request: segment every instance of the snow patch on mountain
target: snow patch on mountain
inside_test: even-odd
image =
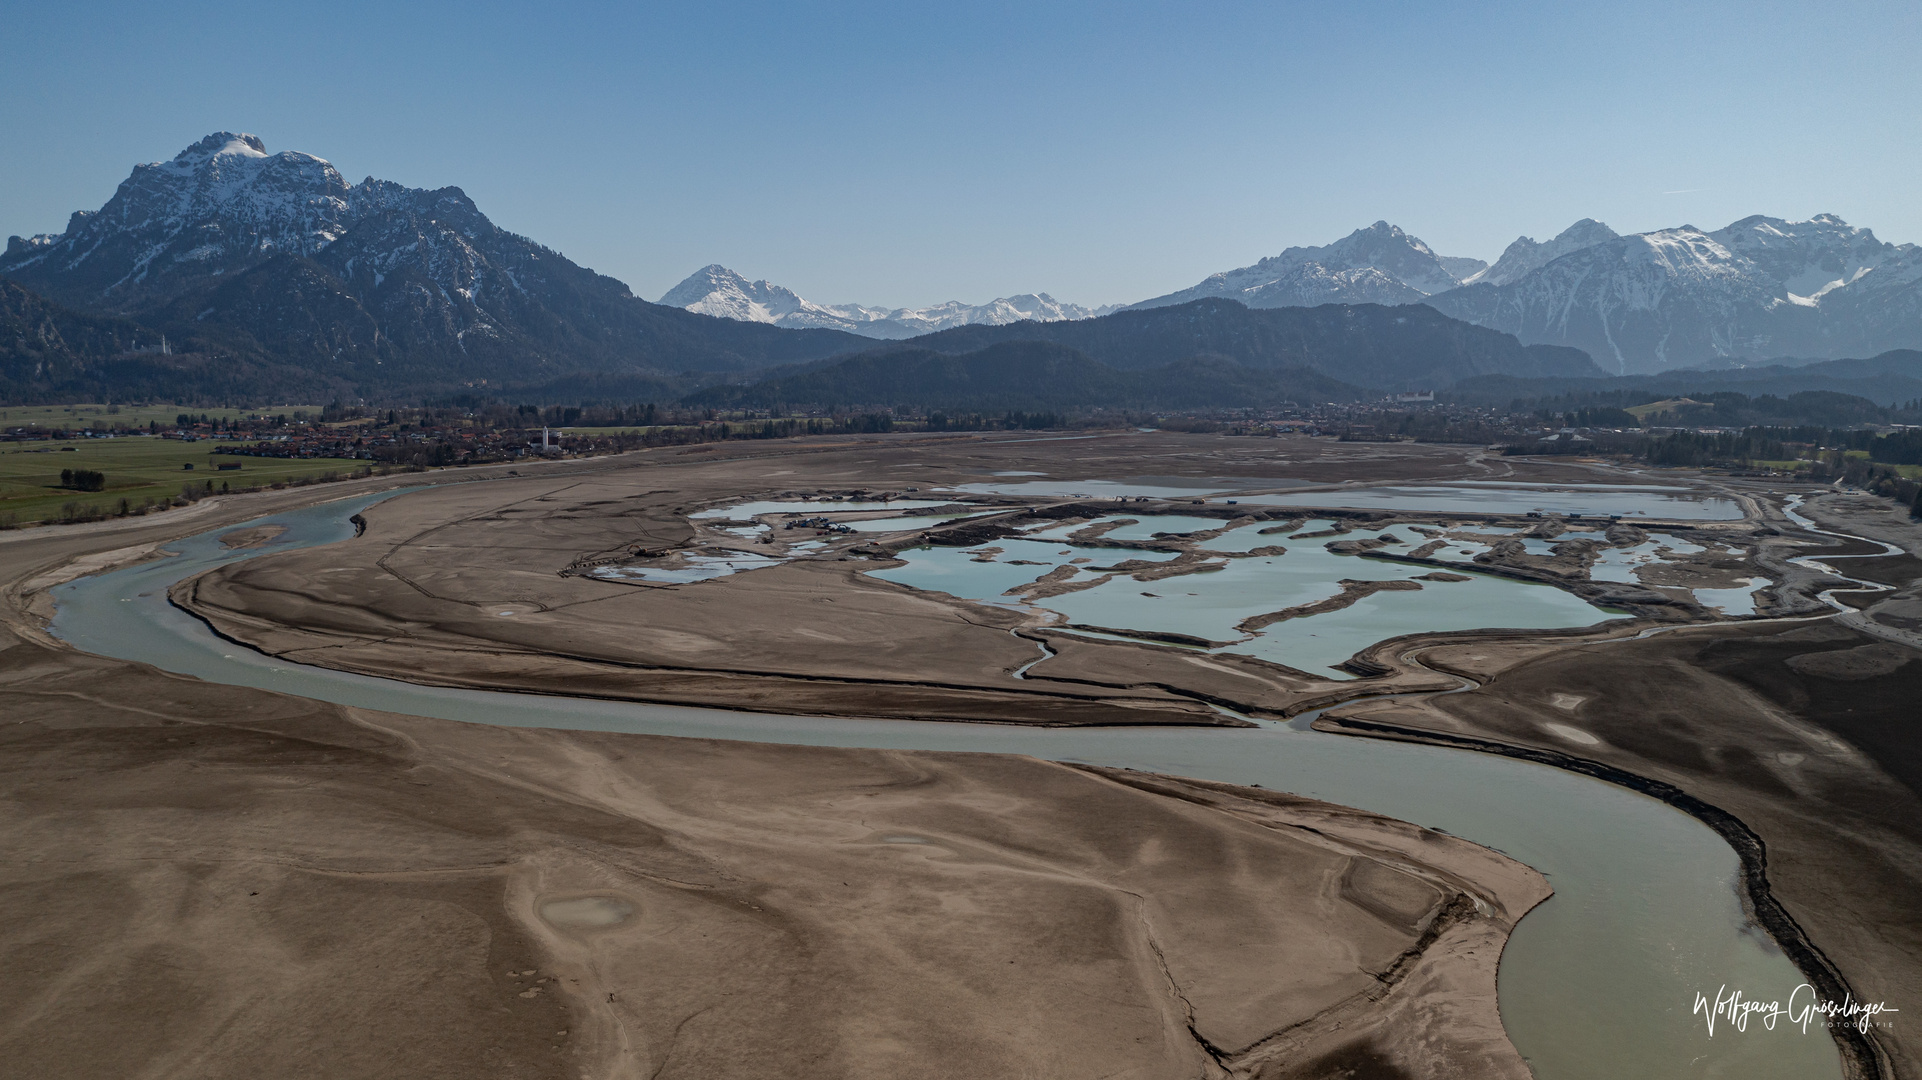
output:
[[[1424,293],[1371,266],[1342,270],[1332,270],[1317,261],[1297,265],[1276,280],[1245,290],[1237,298],[1251,307],[1262,308],[1301,306],[1310,307],[1328,303],[1370,303],[1396,305],[1419,302],[1425,298]]]
[[[754,322],[779,323],[784,320],[811,325],[838,325],[843,318],[828,309],[804,300],[792,291],[763,280],[751,281],[719,264],[712,264],[692,274],[661,298],[660,303],[712,316]]]
[[[1797,222],[1757,215],[1708,233],[1690,225],[1609,239],[1576,248],[1504,281],[1496,280],[1500,261],[1479,281],[1427,301],[1447,314],[1517,335],[1523,342],[1570,345],[1588,350],[1602,365],[1622,373],[1650,372],[1732,358],[1871,355],[1891,349],[1922,347],[1922,248],[1887,243],[1831,214]],[[1517,267],[1540,253],[1523,248],[1509,266]]]
[[[137,165],[100,211],[74,213],[64,234],[9,240],[0,271],[57,300],[87,310],[237,327],[249,339],[291,353],[384,364],[399,341],[417,357],[445,345],[460,357],[472,357],[475,345],[508,337],[508,327],[555,323],[529,302],[529,282],[549,296],[562,277],[583,273],[550,251],[492,225],[459,188],[417,189],[372,178],[351,186],[326,159],[293,151],[271,153],[255,135],[217,131],[166,161]]]
[[[879,339],[897,340],[968,324],[1002,325],[1027,320],[1047,322],[1091,318],[1116,310],[1112,307],[1093,309],[1058,301],[1046,294],[1022,294],[975,305],[954,301],[923,308],[882,308],[856,304],[824,305],[808,301],[787,288],[761,280],[752,281],[725,267],[715,263],[696,271],[660,298],[660,303],[708,315],[793,328],[831,328]]]
[[[311,255],[336,240],[355,217],[351,187],[328,161],[292,150],[269,154],[258,136],[219,131],[200,140],[169,161],[138,165],[100,211],[75,213],[61,236],[9,243],[4,265],[10,274],[41,268],[84,283],[82,300],[123,305],[148,292],[157,280],[187,274],[216,273],[257,255],[275,252]]]
[[[1212,275],[1194,287],[1134,304],[1134,309],[1175,305],[1206,297],[1228,297],[1255,307],[1299,306],[1326,303],[1409,303],[1458,286],[1463,278],[1486,267],[1480,260],[1437,256],[1425,243],[1383,220],[1330,244],[1317,247],[1293,247],[1250,266]]]

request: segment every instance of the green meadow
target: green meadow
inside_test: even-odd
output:
[[[73,404],[40,406],[0,406],[0,430],[16,427],[26,427],[105,430],[117,425],[145,429],[151,421],[171,426],[182,413],[222,420],[234,420],[254,416],[291,415],[298,411],[315,418],[322,412],[322,406],[287,405],[258,410],[204,408],[165,404],[144,405]]]
[[[351,472],[367,464],[349,459],[277,459],[211,454],[211,450],[222,443],[141,437],[0,443],[0,524],[61,519],[70,503],[76,509],[116,513],[123,498],[135,509],[150,500],[158,504],[181,494],[184,485],[192,485],[204,493],[209,482],[216,494],[226,486],[236,489]],[[62,469],[101,471],[105,476],[105,489],[99,492],[77,492],[59,487]],[[216,463],[239,464],[239,469],[219,471]]]

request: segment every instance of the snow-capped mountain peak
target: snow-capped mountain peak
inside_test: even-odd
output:
[[[374,385],[463,382],[469,388],[536,383],[585,371],[651,377],[649,362],[663,371],[725,371],[813,359],[848,349],[854,340],[835,334],[795,334],[703,317],[642,302],[625,285],[494,225],[457,186],[423,190],[371,177],[354,186],[323,158],[291,151],[272,152],[258,136],[221,131],[199,140],[169,160],[135,166],[103,208],[74,213],[64,234],[9,240],[0,270],[11,282],[85,314],[126,316],[221,364],[205,370],[232,373],[232,362],[256,365],[269,386],[322,386],[329,395]]]
[[[804,299],[789,289],[761,280],[752,281],[717,263],[696,271],[660,298],[660,303],[714,316],[793,328],[831,328],[880,339],[900,339],[967,324],[999,325],[1026,320],[1055,321],[1090,318],[1114,309],[1090,309],[1057,301],[1046,293],[1014,295],[974,306],[956,300],[924,308],[881,308],[858,304],[821,305]]]
[[[383,333],[391,338],[402,324],[415,342],[443,339],[465,355],[484,339],[499,339],[557,257],[494,226],[457,187],[426,191],[372,178],[353,186],[324,158],[293,151],[271,153],[256,135],[216,131],[169,160],[137,165],[100,211],[74,213],[65,234],[10,240],[0,270],[73,307],[171,318],[183,315],[168,306],[196,297],[186,314],[197,326],[237,320],[255,338],[287,334],[330,358],[377,354]],[[275,311],[310,303],[327,307],[326,319],[281,321]]]
[[[228,155],[243,157],[263,158],[268,156],[264,142],[257,135],[242,133],[218,132],[204,138],[180,152],[170,164],[187,169],[191,169],[217,156]]]
[[[1508,246],[1495,264],[1463,281],[1464,286],[1483,282],[1500,286],[1509,283],[1557,258],[1589,246],[1618,238],[1618,234],[1606,225],[1591,218],[1582,218],[1549,241],[1538,242],[1527,236],[1520,237]]]
[[[1135,304],[1136,308],[1167,306],[1212,296],[1233,298],[1252,307],[1310,306],[1326,303],[1409,303],[1458,286],[1458,272],[1478,273],[1484,264],[1474,259],[1444,259],[1422,241],[1383,219],[1325,246],[1290,248],[1245,267],[1212,275],[1196,286]]]
[[[74,213],[66,232],[46,243],[10,244],[6,258],[10,274],[39,269],[61,279],[68,300],[125,308],[168,287],[170,281],[221,274],[274,251],[311,255],[336,240],[352,222],[351,187],[330,163],[312,155],[291,151],[269,154],[263,141],[255,135],[216,131],[186,148],[171,160],[138,165],[100,211]]]
[[[1756,215],[1711,232],[1689,225],[1587,243],[1545,260],[1541,250],[1564,238],[1527,250],[1520,240],[1480,281],[1429,301],[1444,313],[1516,334],[1523,342],[1574,345],[1618,372],[1656,371],[1723,358],[1863,355],[1922,344],[1922,248],[1887,244],[1830,213],[1799,221]]]
[[[697,271],[663,296],[659,303],[713,316],[753,322],[778,323],[791,316],[801,316],[833,321],[838,317],[827,309],[809,303],[791,291],[763,280],[751,281],[720,264],[711,264]],[[806,323],[810,325],[829,325],[826,321]]]
[[[1733,255],[1745,261],[1752,271],[1781,290],[1784,296],[1799,294],[1802,298],[1814,297],[1849,283],[1886,262],[1893,247],[1878,240],[1869,229],[1852,227],[1834,214],[1820,214],[1804,222],[1792,222],[1760,215],[1744,218],[1713,234]]]

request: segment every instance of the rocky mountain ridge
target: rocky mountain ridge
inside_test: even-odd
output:
[[[1522,344],[1510,335],[1450,318],[1426,306],[1336,305],[1251,309],[1234,299],[1210,297],[1180,305],[1120,311],[1098,319],[998,326],[966,325],[916,339],[913,344],[939,353],[971,353],[992,345],[1025,340],[1066,346],[1119,371],[1158,367],[1180,359],[1219,359],[1257,370],[1306,369],[1356,388],[1389,392],[1439,388],[1470,377],[1495,374],[1523,377],[1598,377],[1604,374],[1587,355],[1573,348]]]
[[[1546,242],[1520,236],[1492,266],[1441,256],[1396,226],[1382,221],[1326,246],[1292,248],[1250,266],[1213,275],[1194,287],[1133,305],[1136,309],[1165,306],[1207,296],[1229,297],[1256,308],[1311,306],[1327,303],[1427,304],[1455,318],[1513,334],[1524,343],[1580,347],[1616,374],[1658,371],[1726,360],[1760,361],[1785,356],[1825,359],[1922,346],[1922,248],[1890,244],[1825,213],[1803,222],[1755,215],[1709,233],[1689,225],[1623,237],[1601,222],[1584,218]]]
[[[1619,234],[1605,224],[1585,217],[1550,240],[1538,242],[1524,235],[1509,245],[1495,263],[1463,279],[1462,285],[1482,283],[1497,285],[1508,284],[1560,257],[1593,245],[1618,238]]]
[[[1439,256],[1423,242],[1385,221],[1379,221],[1330,244],[1316,247],[1292,247],[1249,266],[1212,275],[1195,286],[1130,305],[1135,309],[1172,306],[1207,297],[1230,298],[1256,308],[1317,305],[1323,303],[1411,303],[1458,286],[1465,277],[1481,272],[1487,265],[1479,260]]]
[[[1834,215],[1823,214],[1802,222],[1756,215],[1711,232],[1689,226],[1584,243],[1503,282],[1488,274],[1485,279],[1425,300],[1448,315],[1517,335],[1523,342],[1568,345],[1586,350],[1614,374],[1653,372],[1735,358],[1863,356],[1922,345],[1922,247],[1886,243]]]
[[[788,331],[704,316],[639,300],[619,281],[580,267],[551,249],[495,226],[459,188],[417,189],[371,178],[352,186],[324,159],[290,150],[270,155],[256,136],[220,131],[193,144],[170,161],[137,166],[100,211],[75,213],[64,234],[9,239],[0,275],[85,314],[124,317],[169,335],[186,352],[296,366],[326,380],[382,391],[440,385],[494,386],[542,381],[584,370],[627,372],[742,371],[856,350],[868,340],[827,330]]]
[[[1115,409],[1247,408],[1305,401],[1349,401],[1371,396],[1364,391],[1306,367],[1256,368],[1226,360],[1193,358],[1151,367],[1119,368],[1099,362],[1077,349],[1045,342],[1016,340],[957,354],[902,343],[851,357],[769,372],[767,378],[754,384],[706,387],[687,398],[689,404],[728,408],[822,407],[827,408],[913,408],[969,411]]]
[[[199,357],[198,386],[219,384],[223,362],[243,363],[278,387],[299,372],[308,384],[384,394],[428,388],[540,386],[591,374],[621,377],[634,385],[749,377],[761,369],[871,350],[875,341],[1018,326],[994,339],[1060,340],[1053,328],[1102,322],[1093,335],[1107,342],[1125,321],[1039,293],[914,309],[819,304],[716,265],[698,271],[655,305],[538,243],[495,226],[458,187],[419,189],[371,178],[352,185],[326,159],[290,150],[272,154],[255,135],[215,132],[168,160],[138,166],[101,209],[73,213],[64,232],[8,240],[0,274],[52,304],[168,336],[178,354]],[[1826,213],[1802,222],[1755,215],[1713,232],[1686,226],[1627,236],[1586,218],[1544,243],[1522,236],[1493,265],[1443,255],[1384,220],[1325,246],[1297,247],[1132,308],[1152,312],[1208,298],[1259,310],[1344,305],[1425,306],[1455,319],[1512,335],[1520,344],[1579,348],[1616,375],[1785,357],[1827,359],[1922,347],[1922,247],[1892,244]],[[1229,325],[1269,335],[1230,308],[1207,308],[1195,333],[1155,336],[1154,362],[1249,352],[1219,332]],[[27,333],[16,355],[58,362],[71,379],[94,379],[88,348],[64,352]],[[1427,378],[1419,358],[1372,373],[1356,385],[1385,386]],[[1328,337],[1322,362],[1336,363],[1353,351]],[[135,340],[121,329],[74,340]],[[1518,353],[1501,364],[1537,365]]]

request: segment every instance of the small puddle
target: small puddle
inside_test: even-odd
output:
[[[1693,593],[1698,603],[1728,616],[1746,616],[1756,614],[1756,598],[1761,591],[1773,584],[1771,578],[1741,578],[1743,585],[1734,588],[1724,589],[1694,589]]]
[[[627,922],[635,913],[635,906],[627,900],[609,896],[586,896],[545,901],[539,905],[538,912],[545,921],[559,928],[573,930],[610,928]]]

